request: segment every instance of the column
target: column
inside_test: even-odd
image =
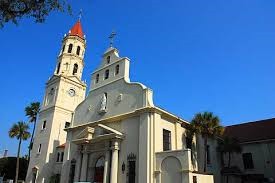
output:
[[[80,175],[82,164],[82,154],[80,150],[79,149],[78,157],[76,162],[76,166],[75,175],[74,182],[78,182],[80,179]]]
[[[85,182],[87,178],[87,174],[88,162],[88,154],[84,149],[82,160],[81,172],[80,181],[81,181]]]
[[[116,141],[113,142],[112,153],[112,157],[111,172],[111,179],[110,183],[117,183],[118,171],[118,150],[119,150],[118,146],[118,142]]]
[[[109,143],[108,141],[106,144],[105,160],[104,167],[104,176],[103,183],[109,183],[109,170],[110,158]]]

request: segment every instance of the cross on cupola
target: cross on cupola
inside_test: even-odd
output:
[[[81,8],[78,16],[80,22],[83,14],[83,10]]]

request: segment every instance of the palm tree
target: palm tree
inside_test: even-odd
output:
[[[9,131],[9,137],[12,138],[17,138],[19,141],[17,156],[16,170],[15,183],[17,183],[18,179],[19,169],[19,159],[21,146],[22,140],[26,140],[30,137],[30,133],[28,132],[29,128],[28,124],[22,121],[21,121],[14,124],[13,125]]]
[[[207,158],[207,148],[208,140],[209,138],[213,138],[219,136],[221,136],[223,133],[223,128],[220,124],[220,120],[219,120],[218,116],[213,115],[213,113],[211,112],[205,112],[201,113],[197,113],[192,120],[190,124],[189,131],[194,134],[196,133],[201,134],[201,135],[204,140],[204,172],[206,172]]]
[[[32,130],[31,138],[29,146],[28,159],[29,161],[30,156],[30,152],[32,148],[33,144],[33,137],[35,132],[36,124],[36,123],[40,109],[40,102],[34,102],[32,103],[28,106],[25,108],[26,117],[27,116],[29,117],[29,121],[30,123],[34,123],[33,132]]]

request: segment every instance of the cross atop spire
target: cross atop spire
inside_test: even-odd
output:
[[[110,41],[110,47],[113,47],[114,39],[116,35],[116,32],[114,31],[113,30],[109,37]]]
[[[83,13],[83,10],[81,8],[78,16],[79,19],[78,20],[80,21],[82,17]]]

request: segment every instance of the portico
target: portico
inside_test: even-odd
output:
[[[123,139],[123,134],[111,128],[101,124],[100,124],[95,127],[87,127],[82,131],[78,134],[77,139],[71,141],[78,146],[78,149],[76,167],[74,181],[77,182],[89,182],[108,183],[106,182],[114,183],[118,183],[118,166],[120,143]]]

